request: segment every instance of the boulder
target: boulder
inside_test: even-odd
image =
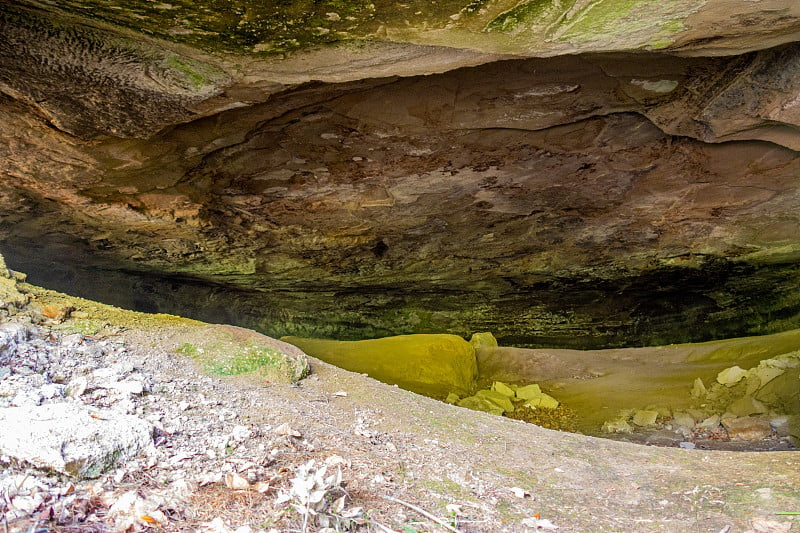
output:
[[[477,374],[477,363],[473,346],[461,337],[445,334],[418,334],[357,341],[341,341],[293,337],[285,337],[281,339],[299,348],[307,354],[350,371],[365,373],[378,380],[422,394],[444,398],[451,392],[461,395],[468,395],[475,389]]]
[[[641,427],[645,427],[654,425],[658,416],[658,411],[652,410],[636,410],[633,415],[632,422],[636,425]]]
[[[497,340],[491,332],[481,332],[473,334],[469,341],[472,346],[476,349],[483,348],[497,348],[498,344]]]
[[[726,429],[730,438],[737,440],[761,440],[772,436],[772,428],[768,419],[744,416],[735,418],[726,418],[722,420],[722,424]]]
[[[140,418],[107,410],[97,411],[80,404],[58,403],[39,406],[12,407],[0,409],[0,462],[16,462],[27,463],[38,468],[55,471],[82,478],[93,478],[137,455],[152,445],[152,426]]]
[[[209,325],[197,329],[183,338],[184,342],[177,351],[190,357],[208,373],[218,375],[249,377],[276,382],[293,383],[307,376],[310,370],[306,355],[297,347],[248,329],[227,325]]]
[[[738,366],[734,366],[725,369],[718,374],[717,378],[717,382],[724,386],[731,387],[738,383],[740,381],[747,375],[748,372]]]

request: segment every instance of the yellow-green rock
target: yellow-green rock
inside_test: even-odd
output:
[[[460,401],[460,397],[459,395],[452,392],[447,395],[447,396],[445,400],[446,403],[452,404],[456,404]]]
[[[517,398],[525,400],[530,400],[540,398],[542,394],[541,387],[537,384],[533,384],[520,387],[518,387],[515,392]]]
[[[498,343],[494,335],[490,332],[482,332],[473,334],[469,341],[472,346],[476,349],[481,348],[494,348],[498,347]]]
[[[462,396],[470,394],[475,387],[477,375],[477,364],[473,346],[461,337],[445,334],[418,334],[357,341],[341,341],[293,337],[285,337],[281,339],[298,347],[307,354],[347,370],[366,374],[385,383],[394,384],[411,391],[444,399],[452,392]]]
[[[541,395],[537,397],[532,398],[524,404],[527,407],[539,408],[554,409],[558,407],[559,403],[556,399],[549,395],[545,393],[541,393]]]
[[[504,415],[504,409],[484,398],[476,396],[471,396],[460,400],[457,404],[458,406],[474,410],[486,412],[496,415]]]
[[[654,410],[636,410],[633,415],[632,422],[636,425],[641,427],[645,427],[654,425],[658,416],[658,411]]]
[[[514,407],[508,396],[493,390],[480,390],[475,395],[475,397],[485,400],[499,407],[506,413],[514,411]]]
[[[734,366],[725,369],[718,374],[717,378],[717,382],[728,387],[731,387],[736,384],[742,379],[743,379],[748,372],[738,366]]]
[[[499,393],[509,398],[513,398],[515,395],[515,391],[509,386],[503,382],[495,381],[492,386],[491,390]]]

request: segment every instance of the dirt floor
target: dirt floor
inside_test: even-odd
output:
[[[41,503],[26,513],[10,514],[15,500],[6,490],[0,509],[6,512],[0,531],[196,531],[245,533],[249,531],[490,532],[556,531],[781,532],[800,529],[800,451],[753,453],[648,446],[550,430],[526,423],[452,406],[311,359],[312,376],[292,385],[251,378],[223,378],[204,375],[177,349],[200,332],[213,336],[213,328],[180,318],[135,314],[29,287],[29,310],[3,320],[26,322],[40,348],[52,354],[42,368],[83,368],[83,373],[125,365],[119,376],[144,383],[144,393],[121,397],[101,389],[85,392],[80,401],[101,408],[123,408],[155,425],[154,449],[100,478],[80,481],[14,464],[6,465],[0,480],[27,475],[41,485]],[[72,307],[71,317],[60,322],[30,310]]]

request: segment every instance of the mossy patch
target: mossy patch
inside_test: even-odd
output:
[[[310,370],[307,359],[303,353],[291,346],[247,330],[225,326],[211,326],[201,329],[194,342],[185,342],[175,351],[192,359],[207,373],[219,376],[251,376],[269,381],[286,382],[294,382],[306,376]]]

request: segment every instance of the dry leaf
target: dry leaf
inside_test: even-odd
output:
[[[250,488],[250,484],[247,479],[234,472],[230,472],[225,474],[224,479],[225,485],[229,488],[235,490],[245,490]]]
[[[270,490],[271,487],[270,482],[260,481],[259,480],[253,487],[256,491],[263,494]]]
[[[288,436],[300,438],[302,435],[300,432],[293,428],[287,423],[285,423],[278,426],[275,430],[276,434],[284,436]]]
[[[350,462],[338,455],[335,454],[328,457],[324,460],[325,464],[332,467],[333,466],[341,465],[350,466]]]

